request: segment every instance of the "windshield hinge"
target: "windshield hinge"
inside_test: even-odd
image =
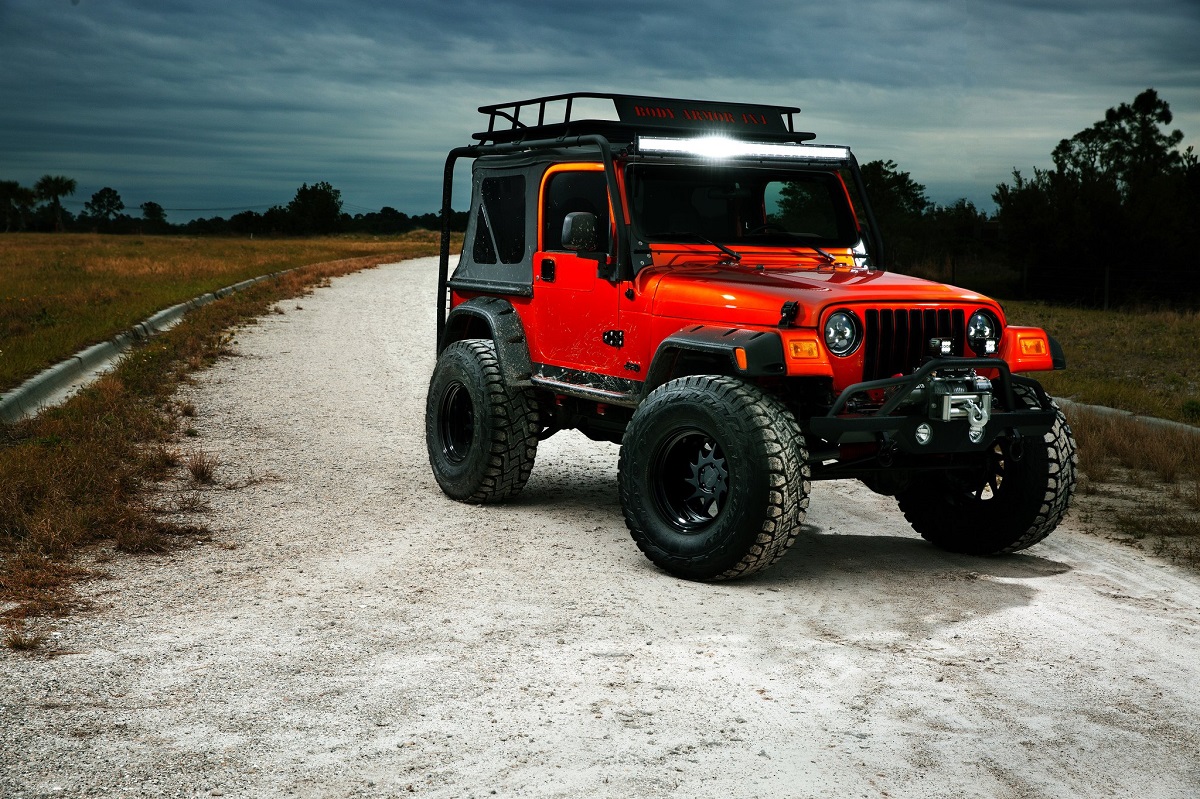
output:
[[[779,327],[786,328],[791,326],[798,314],[799,310],[799,303],[796,301],[786,301],[781,308],[781,318],[779,323]]]

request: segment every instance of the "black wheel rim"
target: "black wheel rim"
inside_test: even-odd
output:
[[[674,433],[657,448],[650,463],[650,478],[656,503],[662,516],[674,527],[681,532],[689,534],[702,532],[716,521],[728,501],[731,477],[724,453],[718,441],[700,429],[686,429]]]
[[[474,418],[473,405],[468,389],[461,383],[456,382],[447,387],[442,397],[439,416],[439,430],[443,453],[452,462],[459,463],[465,460],[469,452],[474,434]]]
[[[1003,486],[1008,466],[1009,456],[1005,448],[998,443],[984,454],[984,461],[980,470],[975,472],[952,473],[950,484],[957,493],[956,505],[967,506],[990,502],[999,498],[1004,492]]]
[[[997,443],[988,453],[983,482],[973,493],[975,500],[982,502],[986,502],[996,498],[1001,493],[1007,465],[1007,457],[1002,447]]]

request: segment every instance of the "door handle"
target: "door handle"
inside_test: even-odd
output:
[[[556,262],[551,258],[544,258],[540,264],[540,270],[539,277],[544,282],[554,282],[556,273]]]

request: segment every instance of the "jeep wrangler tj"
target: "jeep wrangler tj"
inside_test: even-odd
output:
[[[895,499],[911,526],[929,542],[952,551],[985,555],[1018,551],[1045,538],[1066,512],[1076,481],[1075,442],[1061,412],[1036,381],[1015,373],[1065,367],[1060,347],[1041,329],[1008,325],[999,303],[969,291],[883,271],[878,264],[881,243],[856,159],[847,147],[813,144],[814,134],[794,130],[795,108],[576,92],[480,108],[489,123],[471,145],[451,150],[445,165],[438,299],[437,360],[427,396],[426,437],[433,474],[446,495],[472,504],[504,500],[520,492],[531,473],[539,440],[566,429],[619,444],[619,494],[626,522],[637,545],[656,565],[679,577],[704,580],[735,578],[766,568],[781,558],[798,536],[809,500],[810,480],[853,478]],[[463,251],[449,275],[449,223],[455,162],[473,158],[471,204]],[[576,120],[574,108],[602,104],[610,112]]]

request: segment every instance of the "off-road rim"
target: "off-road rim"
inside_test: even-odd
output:
[[[438,424],[440,440],[443,453],[451,462],[462,463],[469,453],[474,435],[474,408],[470,394],[466,386],[460,382],[454,382],[448,386],[444,392],[440,403]]]
[[[985,453],[986,460],[982,470],[982,475],[968,481],[965,476],[951,478],[957,483],[963,501],[976,503],[988,503],[999,498],[1004,492],[1003,485],[1008,469],[1010,455],[1006,452],[1006,448],[997,442],[992,448]]]
[[[650,477],[655,502],[663,518],[680,532],[690,534],[701,533],[716,521],[727,502],[732,477],[724,454],[719,442],[707,433],[697,428],[688,428],[675,432],[658,446],[650,462]]]

